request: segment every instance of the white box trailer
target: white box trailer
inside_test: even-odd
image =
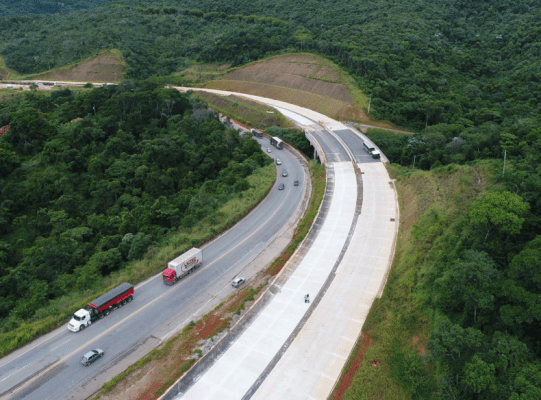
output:
[[[193,248],[168,263],[168,268],[164,270],[162,275],[164,284],[168,284],[171,285],[186,275],[192,272],[203,263],[203,259],[202,250],[195,248]]]

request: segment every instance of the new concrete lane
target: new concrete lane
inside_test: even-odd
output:
[[[204,248],[204,264],[194,273],[172,286],[164,286],[159,275],[154,277],[136,287],[134,300],[81,332],[73,333],[64,326],[0,360],[0,398],[24,399],[57,399],[61,398],[82,399],[95,392],[104,383],[146,354],[172,332],[177,331],[186,323],[212,308],[235,291],[230,285],[230,280],[241,273],[248,279],[264,265],[254,265],[258,255],[277,239],[278,235],[297,221],[291,220],[291,216],[299,213],[308,178],[297,157],[288,151],[274,149],[269,155],[280,158],[283,164],[277,167],[277,183],[285,182],[285,189],[278,192],[276,184],[265,200],[248,216],[229,231]],[[93,348],[102,348],[105,352],[105,356],[88,367],[83,367],[78,360],[84,353]],[[281,177],[281,169],[288,169],[288,178]],[[260,139],[263,149],[269,147],[267,141]],[[301,184],[296,187],[292,184],[296,178]]]

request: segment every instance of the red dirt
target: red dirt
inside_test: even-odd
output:
[[[371,329],[370,331],[364,332],[359,340],[359,346],[352,362],[349,367],[348,371],[344,374],[338,385],[335,389],[334,393],[333,400],[341,400],[344,395],[346,391],[351,385],[353,381],[355,375],[358,371],[364,359],[365,354],[368,347],[373,346],[376,342],[370,337]],[[380,363],[376,360],[372,360],[372,365],[377,367]]]
[[[149,386],[145,392],[141,394],[141,396],[137,399],[140,400],[153,400],[156,398],[154,394],[163,384],[163,382],[159,381],[154,381],[151,386]]]
[[[225,320],[219,316],[214,314],[211,315],[205,320],[200,323],[194,328],[197,332],[197,339],[206,339],[214,335],[216,328],[220,326]]]

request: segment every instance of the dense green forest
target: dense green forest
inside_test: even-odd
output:
[[[31,1],[19,0],[0,0],[0,15],[26,15],[52,13],[63,13],[72,12],[109,3],[109,0],[92,1],[74,0],[63,0],[63,2],[59,2],[54,0],[35,0]]]
[[[213,111],[173,89],[158,89],[155,84],[131,82],[100,88],[76,95],[68,89],[54,91],[48,96],[37,93],[28,93],[12,100],[0,102],[0,114],[4,124],[9,123],[10,130],[0,141],[0,318],[4,329],[20,320],[27,320],[50,300],[56,298],[77,287],[84,288],[94,285],[97,277],[105,276],[144,255],[149,247],[180,226],[191,227],[237,193],[247,188],[246,178],[255,169],[272,161],[263,155],[257,142],[251,139],[242,140],[234,129],[226,130]]]
[[[271,0],[263,2],[206,0],[202,1],[141,1],[117,2],[71,13],[2,17],[0,52],[7,66],[27,75],[74,62],[107,48],[119,49],[128,65],[129,78],[159,78],[164,82],[194,62],[230,63],[237,66],[278,52],[311,51],[327,56],[349,71],[372,102],[371,115],[418,131],[417,135],[392,135],[374,130],[370,135],[393,163],[435,171],[488,158],[498,179],[495,190],[476,200],[445,238],[445,251],[430,253],[431,272],[418,277],[419,307],[431,316],[432,337],[426,361],[437,361],[438,394],[413,390],[412,398],[493,399],[541,399],[541,109],[541,0],[468,1],[464,0],[383,0],[367,1]],[[64,90],[47,99],[34,94],[0,105],[3,125],[9,123],[13,130],[0,144],[1,194],[2,276],[0,312],[26,317],[39,297],[16,298],[33,284],[49,296],[92,278],[83,271],[106,273],[139,254],[173,226],[194,223],[188,210],[209,208],[218,197],[243,184],[242,177],[262,162],[255,145],[227,133],[218,122],[180,95],[139,86],[132,93],[126,85],[115,88],[103,88],[76,97]],[[204,146],[231,149],[227,159],[202,156]],[[435,231],[442,228],[441,214],[433,213]],[[400,384],[408,385],[407,377],[395,377]],[[420,238],[435,232],[416,232]],[[172,159],[175,167],[160,162]],[[82,122],[68,122],[80,115]],[[193,193],[205,193],[204,201]],[[410,360],[419,372],[423,367]]]
[[[537,112],[541,93],[540,57],[541,53],[541,2],[533,0],[495,1],[437,0],[430,2],[411,0],[348,1],[284,0],[257,2],[243,0],[223,1],[210,0],[202,2],[138,1],[119,2],[66,14],[0,17],[3,29],[0,52],[8,66],[21,73],[34,73],[73,62],[107,48],[119,48],[129,67],[128,77],[145,78],[154,75],[167,75],[183,70],[193,61],[241,64],[278,52],[298,49],[318,52],[340,63],[352,73],[362,89],[373,97],[372,112],[377,117],[417,129],[440,123],[458,123],[465,127],[529,116]]]

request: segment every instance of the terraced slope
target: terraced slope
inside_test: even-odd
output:
[[[252,63],[243,68],[233,70],[224,74],[219,78],[205,84],[206,88],[240,92],[276,99],[314,110],[336,119],[371,122],[363,109],[368,106],[368,99],[359,90],[355,90],[351,78],[330,61],[307,53],[301,53],[273,57],[265,60]]]

